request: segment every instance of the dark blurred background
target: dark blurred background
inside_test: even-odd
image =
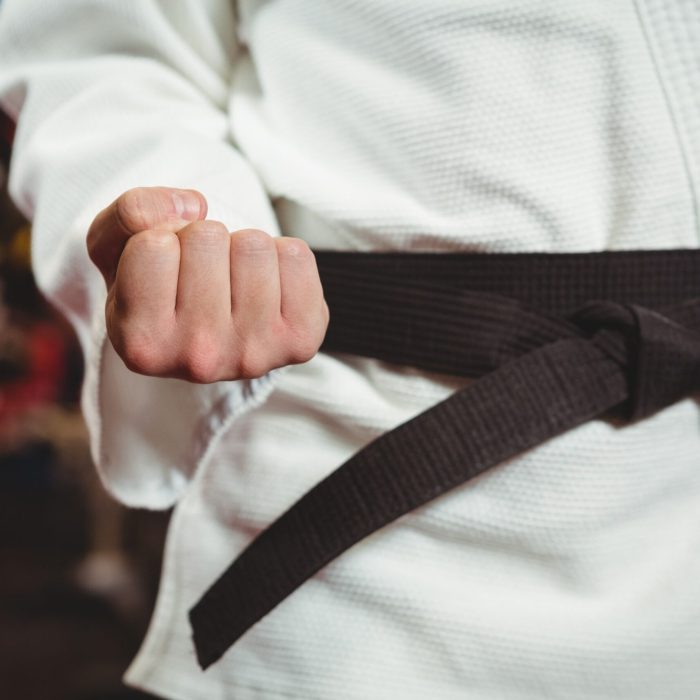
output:
[[[120,678],[143,637],[155,597],[168,514],[123,509],[105,494],[93,469],[78,403],[83,365],[76,340],[66,322],[49,305],[36,289],[30,269],[31,228],[8,199],[6,184],[14,124],[0,112],[0,698],[6,700],[104,700],[146,697],[122,687]]]

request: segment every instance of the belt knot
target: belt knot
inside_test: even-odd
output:
[[[594,300],[577,309],[568,319],[590,336],[595,344],[624,368],[629,386],[629,398],[614,412],[626,420],[642,419],[678,401],[694,391],[700,390],[700,334],[667,314],[638,305]]]

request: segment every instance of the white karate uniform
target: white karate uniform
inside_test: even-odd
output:
[[[0,100],[19,124],[9,182],[14,200],[33,221],[33,260],[38,283],[75,325],[88,363],[83,401],[97,467],[107,489],[127,505],[158,509],[177,504],[168,536],[161,587],[150,630],[125,679],[133,685],[175,700],[282,698],[349,700],[412,698],[489,700],[559,698],[691,699],[700,695],[700,411],[691,398],[627,428],[596,420],[514,458],[372,535],[322,570],[246,634],[214,667],[202,673],[195,662],[186,612],[237,553],[297,498],[367,442],[445,397],[465,381],[350,355],[322,353],[306,364],[276,370],[260,379],[203,386],[136,375],[127,370],[105,337],[104,284],[86,255],[85,234],[94,214],[131,186],[163,185],[197,188],[209,199],[210,215],[233,230],[250,226],[305,238],[313,247],[355,250],[553,252],[698,246],[700,178],[700,3],[696,0],[353,0],[341,3],[304,0],[82,0],[5,0],[0,7]]]

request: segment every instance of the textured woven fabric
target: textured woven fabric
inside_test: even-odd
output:
[[[370,443],[309,491],[259,535],[229,566],[189,612],[198,661],[206,671],[249,629],[330,562],[382,527],[524,451],[594,418],[617,415],[627,421],[643,419],[700,390],[700,250],[684,249],[676,251],[639,251],[580,254],[518,255],[362,254],[317,251],[316,260],[332,318],[321,350],[347,352],[440,372],[484,378]],[[531,292],[516,299],[477,291],[475,280],[499,290],[518,287]],[[600,283],[590,301],[564,312],[590,282],[593,268]],[[545,290],[551,308],[545,310],[530,303]],[[639,289],[655,308],[639,306]]]
[[[483,700],[554,698],[695,698],[700,681],[696,663],[700,649],[700,526],[700,413],[689,399],[627,428],[598,419],[518,456],[373,535],[313,577],[204,675],[196,665],[186,612],[233,558],[290,504],[372,439],[416,415],[471,381],[340,353],[321,353],[309,363],[284,369],[254,384],[236,383],[199,387],[131,375],[104,339],[101,281],[86,257],[83,236],[94,214],[127,187],[154,184],[199,188],[228,227],[254,226],[304,237],[313,247],[373,251],[556,252],[698,246],[698,98],[700,27],[695,0],[357,0],[329,3],[307,0],[239,1],[234,18],[229,1],[3,0],[0,12],[0,92],[3,104],[19,121],[10,184],[13,197],[34,220],[34,261],[39,283],[76,325],[87,356],[85,403],[97,465],[109,489],[129,504],[160,508],[178,500],[168,538],[159,600],[148,636],[126,679],[173,700],[456,698]]]

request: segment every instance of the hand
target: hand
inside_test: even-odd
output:
[[[274,238],[259,230],[245,229],[230,234],[222,223],[206,219],[207,205],[205,198],[194,190],[153,187],[128,190],[95,217],[86,236],[89,256],[103,274],[108,290],[105,313],[108,334],[113,346],[130,370],[146,375],[179,378],[198,383],[259,377],[276,367],[305,362],[315,355],[325,335],[329,316],[313,254],[304,240],[288,237]]]

